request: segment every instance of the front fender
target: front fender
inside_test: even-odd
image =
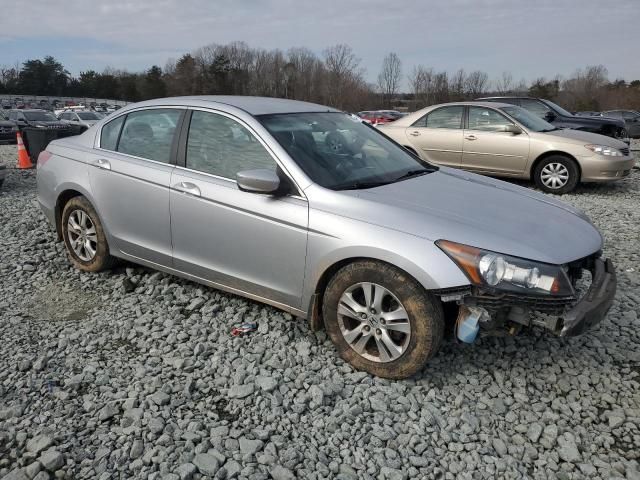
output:
[[[326,272],[330,272],[335,265],[358,259],[374,259],[396,266],[415,278],[426,290],[440,289],[468,285],[469,280],[454,262],[431,241],[417,236],[344,217],[336,217],[326,212],[312,211],[310,215],[310,231],[308,241],[307,260],[302,305],[306,308],[317,291]],[[323,226],[322,234],[313,226]]]

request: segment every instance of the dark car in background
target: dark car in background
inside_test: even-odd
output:
[[[56,129],[63,129],[68,128],[66,124],[58,120],[52,113],[42,109],[29,109],[19,110],[15,109],[8,112],[8,119],[14,122],[20,130],[26,127]]]
[[[480,101],[488,101],[506,103],[517,105],[537,115],[553,125],[557,128],[567,128],[595,133],[607,136],[630,143],[629,136],[624,123],[622,120],[604,117],[590,116],[577,116],[573,114],[549,100],[530,97],[503,96],[505,97],[490,97],[476,99]]]
[[[640,138],[640,112],[634,110],[622,109],[618,109],[616,110],[611,110],[602,112],[603,116],[622,120],[625,122],[626,128],[628,133],[631,138]]]
[[[0,144],[9,143],[16,143],[16,135],[18,128],[15,122],[10,121],[6,118],[0,109]]]

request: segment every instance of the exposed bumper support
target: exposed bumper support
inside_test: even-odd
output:
[[[592,270],[592,283],[585,296],[570,310],[562,316],[562,329],[559,336],[573,336],[578,335],[597,324],[603,319],[613,303],[617,287],[617,281],[614,268],[610,259],[605,260],[599,259],[595,259]]]

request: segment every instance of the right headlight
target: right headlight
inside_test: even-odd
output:
[[[622,157],[625,155],[621,151],[615,148],[603,145],[592,144],[588,144],[584,147],[595,153],[606,156]]]
[[[511,256],[445,240],[439,240],[435,243],[459,266],[474,285],[488,289],[530,294],[565,296],[574,294],[574,289],[562,266],[552,265]]]

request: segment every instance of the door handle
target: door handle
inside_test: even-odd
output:
[[[109,161],[105,159],[98,159],[93,162],[93,165],[99,168],[107,170],[111,170],[111,165]]]
[[[410,135],[415,136],[420,136],[420,132],[418,131],[414,131],[410,133]]]
[[[173,186],[174,190],[179,191],[183,193],[199,197],[201,196],[201,192],[198,186],[190,182],[181,182]]]
[[[465,139],[469,140],[473,140],[472,141],[477,139],[477,137],[475,135],[471,134],[467,135],[465,135]]]

